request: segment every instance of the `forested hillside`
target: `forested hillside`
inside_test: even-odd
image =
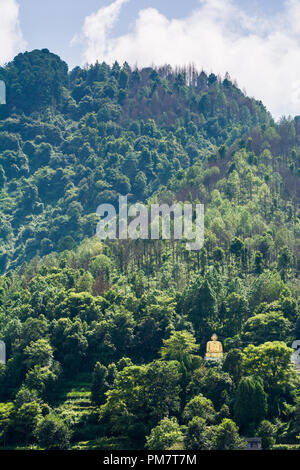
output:
[[[7,105],[0,106],[0,269],[0,339],[6,342],[8,363],[0,367],[0,446],[49,448],[152,449],[218,449],[243,448],[242,436],[262,436],[264,449],[278,444],[295,446],[300,435],[300,380],[291,363],[292,342],[300,337],[299,294],[299,216],[300,117],[282,119],[276,124],[262,103],[247,97],[229,77],[221,78],[190,67],[173,71],[169,66],[137,70],[125,65],[98,64],[69,71],[66,64],[46,49],[18,55],[12,62],[0,69],[0,77],[7,85]],[[128,195],[129,202],[189,202],[205,204],[205,244],[200,252],[186,251],[185,244],[171,240],[101,242],[95,237],[97,221],[96,210],[100,203],[118,203],[118,195]],[[204,363],[205,345],[215,331],[224,345],[225,354],[222,362]]]

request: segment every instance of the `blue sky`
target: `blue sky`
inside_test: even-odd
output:
[[[20,25],[29,50],[46,47],[64,58],[71,67],[81,64],[84,45],[70,45],[71,40],[81,29],[85,18],[102,7],[111,4],[110,0],[53,0],[46,2],[39,0],[23,0],[19,1],[20,9]],[[169,19],[185,17],[199,5],[198,0],[132,0],[124,6],[118,22],[111,35],[127,32],[140,10],[151,7],[157,9]],[[236,0],[236,4],[240,6],[245,12],[252,13],[259,11],[266,15],[270,15],[283,9],[284,4],[283,0]]]
[[[48,2],[37,0],[0,0],[0,64],[12,59],[18,52],[38,48],[46,48],[60,55],[71,67],[103,60],[111,63],[116,59],[121,63],[125,61],[142,66],[169,63],[174,66],[193,62],[198,68],[224,75],[227,71],[248,94],[262,100],[277,119],[283,114],[300,114],[300,81],[298,77],[300,68],[300,0],[52,0]]]

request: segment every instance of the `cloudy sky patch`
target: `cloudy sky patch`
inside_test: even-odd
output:
[[[194,63],[198,69],[223,75],[228,71],[237,81],[240,87],[245,88],[248,94],[262,100],[277,119],[284,114],[300,114],[300,84],[299,80],[300,60],[300,0],[291,0],[284,2],[284,9],[270,16],[263,16],[254,11],[250,13],[241,8],[238,3],[230,0],[200,0],[196,8],[187,16],[179,19],[170,19],[155,8],[147,8],[139,11],[136,19],[127,33],[120,35],[110,35],[113,26],[117,24],[121,12],[122,0],[117,0],[85,19],[81,38],[85,43],[84,62],[93,63],[97,60],[111,63],[117,59],[121,64],[125,61],[143,67],[153,63],[159,65],[168,63],[174,66],[185,64]],[[109,17],[104,14],[109,7],[115,13]]]
[[[19,20],[19,6],[17,1],[13,0],[0,0],[0,63],[3,64],[10,60],[14,55],[26,48],[26,43],[22,35]]]
[[[300,115],[300,0],[184,0],[96,0],[86,0],[82,2],[71,0],[53,0],[47,3],[36,0],[0,0],[0,63],[3,64],[25,49],[47,48],[61,56],[71,67],[97,61],[112,63],[116,60],[140,66],[170,64],[174,66],[194,63],[199,70],[224,75],[227,71],[249,95],[262,100],[276,119],[284,115]]]

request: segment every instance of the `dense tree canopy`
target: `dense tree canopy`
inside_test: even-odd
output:
[[[0,339],[6,342],[7,364],[0,364],[0,446],[51,449],[233,449],[244,448],[244,435],[262,437],[265,449],[278,444],[296,444],[299,431],[299,376],[291,365],[292,344],[300,335],[299,298],[299,200],[300,118],[283,118],[276,124],[261,102],[249,98],[229,79],[197,72],[192,66],[174,70],[169,67],[134,69],[127,65],[99,63],[70,71],[61,59],[45,49],[21,54],[0,70],[0,78],[7,83],[7,106],[0,106]],[[98,219],[96,210],[100,203],[117,204],[119,195],[128,195],[128,204],[139,203],[205,203],[205,243],[200,251],[187,251],[184,243],[174,240],[101,241],[95,236]],[[204,362],[205,346],[215,331],[224,345],[223,360]]]

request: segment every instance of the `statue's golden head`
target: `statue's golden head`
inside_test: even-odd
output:
[[[213,342],[214,341],[217,341],[218,340],[218,336],[215,334],[213,334],[211,338]]]

